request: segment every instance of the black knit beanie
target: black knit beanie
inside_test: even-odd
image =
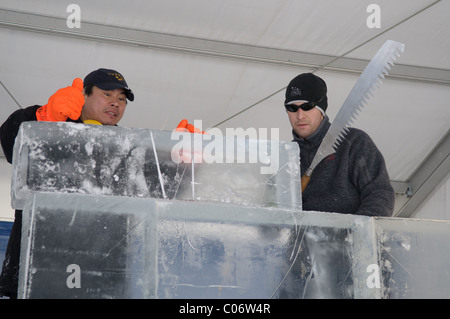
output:
[[[299,100],[303,100],[317,103],[317,107],[318,106],[325,112],[328,106],[326,92],[327,94],[327,87],[325,81],[319,77],[311,73],[303,73],[292,79],[287,87],[285,96],[286,98],[285,105],[291,102]]]

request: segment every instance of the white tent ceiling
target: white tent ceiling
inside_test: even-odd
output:
[[[284,88],[293,77],[302,72],[314,72],[327,81],[329,106],[327,112],[332,120],[366,64],[387,39],[405,43],[405,49],[389,77],[384,81],[354,125],[369,133],[385,156],[391,180],[399,193],[409,192],[408,200],[397,209],[399,216],[408,216],[443,178],[448,178],[449,165],[450,89],[450,1],[412,0],[393,1],[377,0],[380,11],[381,28],[368,28],[366,19],[372,14],[366,10],[373,0],[284,0],[184,0],[76,1],[81,10],[81,28],[68,28],[66,22],[71,13],[66,8],[75,1],[51,0],[0,0],[0,77],[1,123],[17,108],[37,104],[45,104],[49,96],[60,87],[70,85],[74,77],[82,77],[98,67],[114,68],[123,73],[137,100],[129,104],[120,126],[172,130],[183,117],[191,121],[202,120],[202,129],[217,126],[225,132],[225,128],[279,128],[279,139],[291,141],[291,129],[283,107]]]

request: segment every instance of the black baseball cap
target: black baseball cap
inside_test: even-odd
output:
[[[128,86],[123,75],[115,70],[111,69],[100,68],[100,69],[94,71],[90,73],[85,77],[84,81],[84,88],[88,85],[94,85],[99,88],[103,90],[112,90],[121,88],[124,89],[126,96],[128,100],[133,101],[134,99],[134,95],[132,91]]]
[[[285,105],[289,105],[298,101],[303,101],[314,102],[318,106],[325,112],[327,108],[328,104],[327,97],[327,87],[325,81],[321,78],[311,73],[304,73],[295,77],[289,84],[286,89],[285,98]]]

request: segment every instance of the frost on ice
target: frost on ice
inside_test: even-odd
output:
[[[237,149],[244,150],[241,157],[229,162],[197,162],[173,161],[173,152],[180,144],[178,139],[174,140],[171,132],[103,126],[96,126],[73,123],[27,122],[22,124],[14,151],[13,168],[13,207],[19,209],[23,206],[25,198],[35,191],[141,197],[188,200],[200,200],[256,206],[271,206],[301,209],[301,197],[299,189],[298,161],[298,150],[289,143],[264,144],[264,147],[248,139],[240,139],[232,140]],[[199,134],[180,133],[185,142],[196,144],[192,151],[207,156],[203,151],[211,148],[212,142],[225,147],[229,141],[226,137],[204,138]],[[261,174],[261,169],[275,163],[278,168],[273,174]],[[262,161],[247,161],[253,158],[251,152],[254,148],[262,157]],[[277,156],[269,159],[268,149]],[[215,146],[215,152],[226,154],[227,150],[218,150]]]

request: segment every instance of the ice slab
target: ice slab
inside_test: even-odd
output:
[[[370,255],[375,251],[364,227],[369,218],[345,215],[298,212],[291,210],[226,205],[210,202],[176,201],[157,199],[105,196],[36,193],[28,200],[24,209],[19,294],[21,298],[322,298],[349,298],[374,294],[365,286],[366,270],[359,267],[375,257]],[[74,265],[79,267],[79,288],[70,286],[76,284]],[[358,282],[358,273],[363,276],[364,282]]]
[[[369,218],[347,215],[299,212],[279,209],[223,205],[219,203],[106,196],[37,193],[28,200],[24,210],[19,293],[21,298],[355,298],[369,298],[376,295],[376,290],[368,289],[366,283],[366,265],[377,262],[370,232]],[[79,268],[79,288],[70,286],[74,283],[73,265]]]
[[[301,209],[301,200],[299,166],[299,149],[296,143],[274,141],[228,136],[195,134],[60,122],[26,122],[21,125],[14,147],[12,184],[12,206],[16,209],[22,209],[27,197],[36,192],[68,193],[192,200],[212,201],[251,206],[269,206]]]
[[[450,252],[445,248],[450,239],[450,223],[412,219],[382,218],[314,212],[301,212],[283,209],[224,205],[212,202],[174,201],[160,199],[86,195],[37,193],[27,201],[24,211],[19,292],[20,298],[300,298],[448,298],[450,294],[450,274],[447,270],[450,260]]]
[[[450,298],[450,253],[448,246],[450,239],[450,222],[444,221],[413,219],[395,219],[378,219],[376,227],[380,264],[383,275],[383,284],[386,288],[384,293],[387,298],[402,298],[406,299],[415,298]]]

